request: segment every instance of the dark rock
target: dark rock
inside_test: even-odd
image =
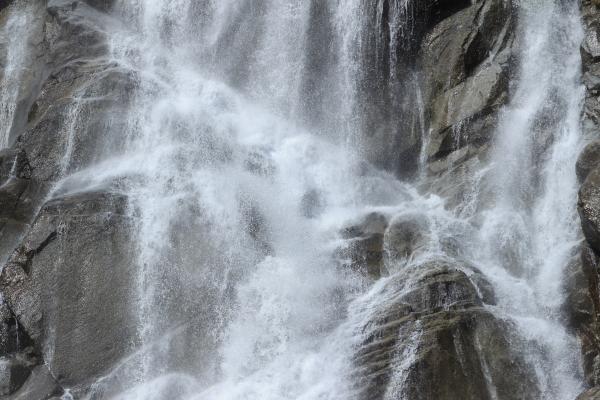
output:
[[[578,180],[582,183],[584,182],[590,172],[595,168],[600,166],[600,140],[595,140],[588,144],[587,144],[577,160],[576,169]]]
[[[363,272],[374,278],[381,277],[384,259],[384,234],[388,225],[387,217],[379,213],[370,213],[357,224],[349,227],[343,230],[342,235],[347,241],[344,248],[336,255],[352,268]]]
[[[22,387],[31,374],[31,365],[24,360],[17,358],[0,358],[0,396],[4,396],[12,394]]]
[[[24,233],[35,211],[35,201],[39,194],[39,188],[32,180],[32,170],[25,152],[21,150],[6,149],[0,151],[0,239],[0,254],[8,254],[16,245],[17,238]]]
[[[5,396],[10,395],[18,391],[30,375],[33,368],[39,364],[40,357],[35,350],[33,341],[18,322],[16,317],[4,302],[0,306],[0,396]]]
[[[395,398],[426,399],[492,399],[490,384],[501,399],[529,399],[538,397],[535,378],[529,374],[529,368],[515,350],[510,335],[512,329],[508,323],[499,320],[482,307],[483,302],[473,281],[458,266],[445,262],[430,262],[416,267],[390,279],[380,295],[390,301],[379,306],[362,332],[365,338],[355,357],[356,369],[356,388],[364,399],[381,399],[385,393]],[[390,386],[394,382],[402,382],[396,386]]]
[[[418,251],[427,245],[429,237],[429,231],[428,221],[424,215],[416,214],[414,215],[402,215],[393,219],[385,233],[385,244],[386,256],[390,262],[401,262],[410,258]]]
[[[578,211],[580,216],[584,234],[589,244],[596,253],[600,255],[600,168],[596,168],[589,173],[579,192]]]
[[[8,398],[7,400],[47,400],[56,396],[63,395],[64,391],[56,381],[54,377],[50,372],[47,367],[42,365],[35,368],[27,380],[19,390]]]
[[[9,6],[13,1],[14,0],[0,0],[0,10],[1,10]]]
[[[468,147],[471,152],[477,149],[485,149],[496,128],[498,109],[507,102],[508,84],[512,66],[514,18],[511,3],[495,0],[489,0],[475,3],[450,16],[434,27],[424,40],[421,49],[421,62],[425,77],[424,94],[426,107],[425,118],[429,123],[429,139],[426,145],[425,153],[429,162],[436,162],[447,157],[464,147]],[[447,171],[447,167],[441,168],[433,167],[439,171]],[[446,62],[440,63],[441,58]]]
[[[4,268],[0,277],[0,287],[11,309],[41,354],[49,355],[45,362],[59,381],[68,385],[78,384],[105,371],[127,352],[135,342],[135,326],[127,311],[131,288],[135,280],[135,269],[130,257],[130,218],[127,212],[127,200],[119,194],[99,192],[73,195],[55,199],[45,204],[31,228]],[[102,304],[102,312],[98,312],[98,304]]]
[[[596,333],[600,330],[600,304],[598,268],[598,259],[590,247],[583,245],[581,249],[580,257],[576,258],[569,266],[566,279],[567,297],[565,305],[565,310],[570,322],[570,327],[575,330],[580,340],[582,350],[583,368],[586,381],[591,386],[600,385],[600,339]]]
[[[580,395],[575,399],[577,400],[600,400],[600,388],[596,387],[591,389],[590,389]]]
[[[95,8],[101,10],[105,12],[107,12],[111,10],[114,4],[114,0],[85,0],[86,3]]]

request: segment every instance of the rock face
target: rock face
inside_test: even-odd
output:
[[[139,345],[138,322],[131,314],[132,288],[138,287],[133,232],[137,217],[127,197],[110,184],[95,191],[70,192],[63,178],[123,150],[127,107],[133,100],[139,76],[114,64],[105,34],[120,23],[109,15],[114,0],[22,0],[34,10],[27,43],[31,59],[20,88],[7,149],[0,150],[0,255],[4,256],[0,279],[0,395],[12,399],[48,399],[62,397],[67,386],[83,398],[94,381],[108,372]],[[425,189],[448,199],[449,209],[464,201],[480,162],[485,160],[501,107],[506,103],[518,45],[515,38],[516,20],[511,0],[433,0],[397,2],[368,0],[365,4],[375,10],[364,23],[377,30],[361,31],[360,65],[365,72],[356,89],[367,99],[357,111],[365,114],[366,144],[373,163],[406,178],[421,169],[428,178]],[[343,264],[381,284],[382,301],[362,327],[353,361],[356,389],[361,399],[406,398],[413,400],[539,399],[536,378],[520,353],[513,326],[488,311],[497,300],[490,284],[477,268],[462,261],[458,255],[414,263],[425,251],[431,239],[431,224],[419,214],[393,216],[374,211],[340,233],[346,243],[337,255]],[[571,264],[567,313],[582,342],[586,377],[590,386],[600,385],[600,310],[596,256],[600,253],[600,144],[592,141],[582,155],[577,167],[582,186],[578,205],[588,246],[582,246],[582,258]],[[582,2],[589,35],[582,48],[587,92],[585,121],[588,132],[596,133],[600,119],[600,55],[598,6],[588,1]],[[209,301],[199,296],[183,310],[184,295],[166,290],[157,299],[166,304],[163,325],[186,321],[184,342],[167,350],[185,359],[191,342],[205,348],[210,326],[201,316],[185,321],[191,309],[198,310]],[[273,253],[262,215],[253,203],[241,212],[248,231],[266,256]],[[169,244],[189,249],[208,239],[183,213],[178,224],[188,229],[172,233]],[[307,191],[298,207],[306,219],[317,219],[326,207],[320,191]],[[249,156],[245,168],[257,176],[274,176],[274,168],[258,153]],[[164,277],[177,273],[176,264],[194,265],[201,262],[172,251],[165,259]],[[392,15],[411,15],[410,38],[391,32]],[[307,102],[318,101],[324,89],[316,77],[305,84]],[[309,28],[317,31],[330,22],[318,2],[312,2],[310,12],[318,22]],[[0,0],[0,24],[15,8]],[[320,52],[310,53],[313,74],[320,72]],[[395,77],[404,74],[415,77],[402,85]],[[599,391],[592,389],[580,398],[593,400]],[[4,69],[4,43],[0,43],[0,68]],[[422,143],[423,131],[430,132],[428,143]],[[204,286],[197,289],[209,299],[210,295]],[[198,360],[185,361],[195,367]]]
[[[600,250],[600,176],[600,169],[595,169],[590,172],[582,186],[579,195],[579,201],[578,206],[582,224],[583,231],[587,240],[595,251]]]
[[[600,399],[600,389],[598,388],[593,388],[578,396],[576,400],[596,400]]]
[[[358,386],[364,399],[380,399],[391,395],[395,398],[426,399],[512,399],[537,398],[535,377],[529,375],[527,365],[515,352],[515,344],[510,335],[511,327],[506,323],[498,320],[482,306],[487,302],[493,302],[493,296],[481,296],[473,282],[482,280],[478,273],[458,265],[446,262],[428,262],[391,278],[380,295],[392,300],[376,311],[363,332],[364,339],[355,357]]]
[[[357,224],[347,228],[342,232],[342,236],[347,239],[347,243],[338,256],[348,264],[351,268],[361,270],[374,278],[379,278],[382,273],[384,254],[384,235],[388,225],[387,217],[379,213],[372,213],[364,217],[365,218]]]
[[[579,396],[578,400],[600,398],[598,387],[600,386],[600,342],[597,337],[600,330],[600,296],[598,290],[598,254],[600,254],[600,205],[598,198],[600,191],[600,146],[598,142],[598,133],[600,129],[600,104],[598,100],[600,76],[600,55],[598,43],[600,8],[596,1],[583,0],[582,7],[585,29],[585,40],[581,47],[583,66],[583,82],[586,88],[586,95],[583,119],[584,133],[590,140],[580,156],[576,166],[578,178],[582,184],[579,194],[578,209],[585,238],[587,243],[582,247],[580,259],[574,261],[568,283],[569,293],[568,306],[573,328],[578,332],[582,345],[584,369],[587,384],[595,387]]]
[[[49,0],[43,2],[27,1],[8,7],[1,3],[3,18],[11,18],[11,13],[26,12],[31,13],[27,45],[31,59],[22,79],[8,148],[0,152],[0,254],[9,257],[0,275],[0,286],[4,301],[0,327],[4,344],[0,347],[0,393],[14,399],[44,399],[63,394],[63,386],[76,387],[103,373],[135,344],[133,321],[128,314],[129,287],[134,287],[130,243],[131,227],[126,198],[111,191],[66,195],[47,201],[50,189],[66,174],[83,168],[109,152],[115,152],[122,142],[108,140],[111,131],[120,130],[124,121],[124,110],[135,84],[135,77],[116,68],[111,62],[104,31],[114,22],[106,13],[113,1],[75,1]],[[105,310],[97,312],[100,304]]]
[[[576,165],[576,169],[578,180],[582,183],[585,181],[591,171],[595,169],[596,166],[600,165],[600,141],[596,140],[588,144],[581,153]]]
[[[134,270],[128,242],[130,230],[125,198],[115,194],[100,192],[57,198],[45,204],[22,243],[9,259],[0,276],[0,287],[7,303],[22,327],[35,344],[37,354],[42,354],[55,379],[62,384],[74,386],[102,373],[129,350],[135,335],[134,323],[128,313],[129,288],[135,286]],[[98,304],[102,304],[102,312],[98,312]]]
[[[515,72],[514,59],[519,50],[515,41],[516,18],[511,2],[488,0],[477,2],[444,19],[425,36],[420,51],[420,62],[423,73],[424,120],[428,122],[429,138],[421,152],[429,178],[426,189],[447,199],[450,207],[467,202],[471,187],[477,184],[477,171],[486,159],[490,140],[497,126],[499,109],[508,101],[509,82]]]

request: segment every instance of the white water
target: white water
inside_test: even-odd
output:
[[[509,105],[504,111],[496,139],[490,174],[495,205],[484,212],[480,237],[483,249],[475,258],[484,261],[485,271],[492,281],[500,301],[497,313],[515,321],[521,334],[531,342],[528,358],[535,366],[544,398],[568,399],[574,396],[580,388],[577,359],[578,343],[566,330],[560,313],[564,300],[564,270],[577,251],[579,222],[574,205],[578,187],[573,166],[581,149],[580,132],[580,112],[584,92],[579,80],[581,68],[578,47],[583,35],[576,7],[562,12],[557,5],[523,2],[521,10],[521,17],[525,32],[519,83]],[[546,138],[553,144],[546,150],[535,142]],[[557,119],[554,125],[547,120]]]
[[[499,303],[490,310],[515,325],[515,336],[527,343],[524,356],[537,375],[543,399],[573,399],[581,390],[578,344],[564,326],[559,312],[564,300],[563,270],[576,249],[578,233],[574,163],[580,149],[579,126],[582,92],[579,83],[579,44],[582,34],[576,8],[561,10],[550,1],[521,1],[519,34],[523,43],[518,80],[495,137],[490,164],[479,170],[470,204],[460,205],[461,214],[446,210],[442,198],[418,193],[414,187],[365,163],[369,151],[361,131],[361,90],[364,12],[361,0],[330,2],[316,13],[328,15],[329,34],[313,33],[311,3],[303,0],[241,1],[121,0],[114,11],[124,27],[111,33],[112,56],[119,67],[135,72],[140,82],[130,114],[126,147],[111,159],[76,174],[86,190],[126,176],[126,190],[139,223],[136,252],[139,272],[130,312],[137,318],[140,347],[93,387],[100,396],[125,400],[346,399],[352,396],[352,356],[368,332],[361,331],[381,308],[399,296],[386,291],[387,282],[427,260],[455,257],[445,252],[442,242],[460,236],[462,257],[480,268],[494,286]],[[392,219],[418,214],[429,224],[430,242],[414,258],[386,266],[391,276],[372,282],[358,273],[341,268],[332,255],[343,243],[338,231],[376,210]],[[394,374],[385,399],[402,398],[405,375],[419,346],[421,330],[416,323],[393,361]],[[392,36],[398,40],[411,32],[409,2],[394,2]],[[550,129],[539,122],[549,114],[561,116]],[[550,147],[537,146],[536,137],[545,134],[552,139]],[[315,51],[315,39],[322,49],[324,39],[331,49]],[[70,158],[68,149],[63,167],[66,172]],[[2,97],[3,106],[15,101]]]
[[[28,42],[35,8],[33,3],[26,0],[20,0],[8,7],[0,36],[0,43],[3,47],[4,62],[2,68],[2,84],[0,88],[0,148],[6,148],[9,144],[10,134],[12,129],[23,79],[26,75],[26,70],[29,66],[28,53]]]

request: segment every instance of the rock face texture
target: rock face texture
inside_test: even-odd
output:
[[[600,75],[600,48],[598,43],[600,8],[596,1],[583,1],[582,7],[585,27],[585,40],[581,47],[583,66],[583,80],[586,90],[586,94],[583,121],[585,132],[590,141],[583,150],[577,163],[577,175],[582,184],[579,194],[578,208],[583,231],[587,244],[582,246],[581,259],[574,263],[572,276],[573,290],[570,295],[570,306],[572,310],[574,328],[579,332],[584,356],[584,368],[587,385],[596,386],[583,394],[578,399],[598,399],[598,387],[600,383],[600,342],[597,335],[600,330],[600,321],[598,255],[600,251],[599,223],[598,216],[600,209],[598,202],[599,191],[600,156],[598,152],[598,133],[600,129],[598,94]]]
[[[599,223],[598,216],[600,209],[598,198],[600,163],[597,140],[600,129],[598,94],[598,81],[600,77],[600,55],[598,43],[600,9],[594,1],[583,1],[583,13],[585,29],[585,40],[581,47],[581,52],[583,63],[583,80],[586,90],[584,113],[584,127],[586,135],[591,138],[589,142],[582,152],[577,163],[577,175],[582,184],[579,194],[578,206],[581,223],[587,244],[582,247],[581,260],[575,263],[573,289],[571,295],[575,328],[579,333],[582,343],[584,358],[584,368],[587,383],[592,386],[600,386],[600,345],[597,334],[600,328],[600,312],[598,288],[598,255],[600,251]],[[592,389],[579,397],[583,399],[593,399],[597,397],[597,389]]]
[[[9,399],[108,398],[112,391],[94,392],[100,378],[121,379],[120,362],[139,351],[143,324],[132,311],[145,293],[135,293],[144,283],[136,262],[140,215],[121,188],[129,176],[107,182],[83,174],[88,167],[122,153],[128,138],[128,108],[137,100],[141,77],[115,62],[108,33],[126,22],[111,15],[114,0],[21,0],[27,14],[25,49],[27,67],[19,78],[5,148],[0,150],[0,395]],[[481,224],[472,211],[468,224],[448,223],[448,232],[439,232],[439,220],[425,215],[426,203],[419,209],[401,213],[385,209],[367,213],[339,232],[341,245],[334,255],[341,271],[350,270],[375,287],[380,300],[357,329],[360,339],[352,351],[350,373],[357,399],[464,400],[521,400],[542,398],[539,379],[522,350],[528,345],[516,333],[516,324],[495,314],[499,295],[481,269],[462,256],[469,243],[456,243]],[[401,2],[368,0],[363,5],[372,11],[359,30],[361,72],[355,89],[367,100],[359,105],[369,162],[400,178],[420,176],[420,190],[444,198],[446,209],[461,215],[463,206],[481,207],[467,198],[483,164],[488,161],[503,106],[508,102],[519,49],[516,6],[510,0],[412,0]],[[589,142],[576,165],[581,185],[578,207],[585,243],[568,268],[564,317],[581,342],[585,382],[591,389],[579,396],[582,400],[600,398],[600,295],[598,269],[600,247],[600,9],[597,1],[582,0],[586,37],[581,49],[586,91],[584,125]],[[206,320],[219,315],[196,312],[232,295],[232,286],[203,282],[193,303],[177,291],[195,271],[177,271],[177,264],[196,265],[204,258],[235,257],[221,254],[220,244],[207,243],[211,229],[185,217],[203,215],[191,196],[180,197],[177,206],[188,209],[171,224],[188,228],[180,233],[171,226],[161,231],[166,247],[159,278],[178,278],[179,288],[158,287],[154,295],[168,315],[160,316],[160,331],[185,320],[172,334],[186,336],[179,346],[160,350],[174,354],[191,370],[205,361],[189,359],[188,344],[211,349],[227,339],[212,332]],[[262,257],[271,261],[274,237],[259,206],[248,200],[239,214]],[[317,49],[306,49],[311,78],[303,82],[304,101],[318,111],[325,97],[323,64],[329,60]],[[259,149],[245,160],[246,172],[257,178],[277,178],[268,149]],[[303,193],[297,213],[312,224],[328,206],[317,189]],[[325,3],[311,2],[309,36],[321,37],[330,17]],[[10,73],[10,35],[2,34],[0,42],[0,71],[5,79]],[[16,2],[0,0],[0,27],[13,17]],[[236,158],[232,151],[223,151],[223,160]],[[206,253],[178,252],[201,247]],[[396,19],[403,18],[404,30],[398,31]],[[196,105],[180,104],[184,114]],[[326,118],[317,111],[310,122]],[[165,186],[169,189],[177,184],[175,176]],[[177,126],[181,135],[190,134],[184,126]],[[265,12],[260,6],[247,12]]]
[[[104,12],[112,5],[109,1],[50,1],[28,3],[27,47],[32,59],[23,77],[9,140],[12,146],[0,152],[0,247],[5,263],[0,278],[4,303],[2,307],[1,392],[13,399],[44,399],[63,394],[63,387],[88,384],[115,364],[135,343],[133,323],[127,309],[130,288],[135,285],[131,267],[130,220],[126,198],[109,190],[57,196],[50,193],[56,182],[67,174],[85,167],[120,144],[105,140],[109,132],[124,122],[121,117],[133,86],[133,77],[120,71],[111,64],[104,33],[112,22]],[[1,19],[8,19],[16,9],[3,4]],[[106,329],[110,326],[115,327],[112,336]]]
[[[540,394],[530,389],[535,386],[535,378],[528,375],[525,363],[517,354],[510,337],[510,327],[495,318],[482,304],[495,302],[491,291],[478,293],[475,282],[485,289],[485,280],[474,270],[445,262],[429,262],[415,267],[419,272],[409,270],[388,282],[381,295],[394,300],[374,312],[371,322],[364,330],[365,339],[355,357],[357,365],[356,378],[366,399],[378,399],[391,394],[396,398],[425,399],[492,399],[495,394],[503,399],[536,398]],[[404,373],[405,381],[401,387],[394,387],[392,378],[399,373]]]

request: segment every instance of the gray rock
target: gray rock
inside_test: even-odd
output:
[[[25,360],[18,358],[0,358],[0,396],[4,396],[12,394],[22,387],[31,374],[31,364]]]
[[[600,400],[600,390],[599,386],[594,388],[590,389],[580,395],[575,399],[577,400]]]
[[[600,253],[600,168],[595,168],[588,175],[579,192],[578,210],[581,220],[584,235],[591,247],[597,254]]]
[[[402,215],[393,219],[385,233],[385,245],[386,255],[388,262],[393,263],[406,261],[422,248],[426,247],[429,239],[429,230],[428,221],[423,214],[415,214],[413,215]]]
[[[595,140],[586,145],[586,146],[580,155],[577,161],[576,166],[576,171],[578,179],[582,184],[584,182],[590,172],[597,167],[600,166],[600,140]]]
[[[46,356],[45,362],[59,381],[68,385],[78,384],[105,371],[133,347],[135,340],[135,322],[128,313],[131,287],[134,287],[136,271],[131,259],[131,245],[130,240],[131,222],[127,210],[127,199],[115,193],[99,192],[67,196],[53,200],[44,205],[35,222],[4,268],[0,277],[0,287],[11,309],[40,352]],[[99,313],[98,304],[103,307]]]
[[[450,164],[455,164],[458,157],[452,154],[467,146],[470,152],[486,150],[485,146],[491,138],[497,124],[497,111],[507,100],[508,84],[512,69],[512,55],[515,51],[513,40],[514,19],[511,6],[508,2],[490,0],[477,2],[444,20],[432,29],[424,39],[421,49],[421,62],[424,73],[425,118],[429,123],[429,139],[426,145],[425,153],[430,164],[443,160],[444,166],[434,165],[430,168],[429,173],[440,173],[448,170],[448,162],[445,158],[451,158]]]
[[[579,255],[571,261],[567,270],[565,286],[567,294],[565,305],[565,312],[571,328],[576,332],[580,340],[582,352],[584,374],[587,383],[592,386],[600,384],[600,341],[596,333],[600,328],[600,298],[598,290],[598,258],[589,246],[583,245]]]
[[[347,241],[344,247],[338,252],[337,257],[353,269],[361,271],[374,278],[378,278],[381,276],[384,263],[384,235],[388,225],[387,217],[379,213],[370,213],[363,218],[360,222],[343,230],[342,235]]]
[[[22,387],[15,393],[7,398],[7,400],[47,400],[61,395],[65,392],[56,381],[54,377],[45,366],[39,366],[34,369],[29,377]]]
[[[499,320],[482,307],[483,301],[477,288],[461,266],[444,262],[428,262],[389,280],[381,295],[390,300],[373,312],[373,316],[363,329],[364,341],[355,354],[356,374],[356,389],[363,399],[381,399],[385,393],[396,398],[453,400],[458,399],[492,399],[489,385],[493,385],[499,399],[538,399],[536,382],[524,360],[516,352],[510,333],[512,328],[505,322]],[[396,387],[390,385],[394,383],[401,382]],[[470,274],[480,274],[471,270]]]

